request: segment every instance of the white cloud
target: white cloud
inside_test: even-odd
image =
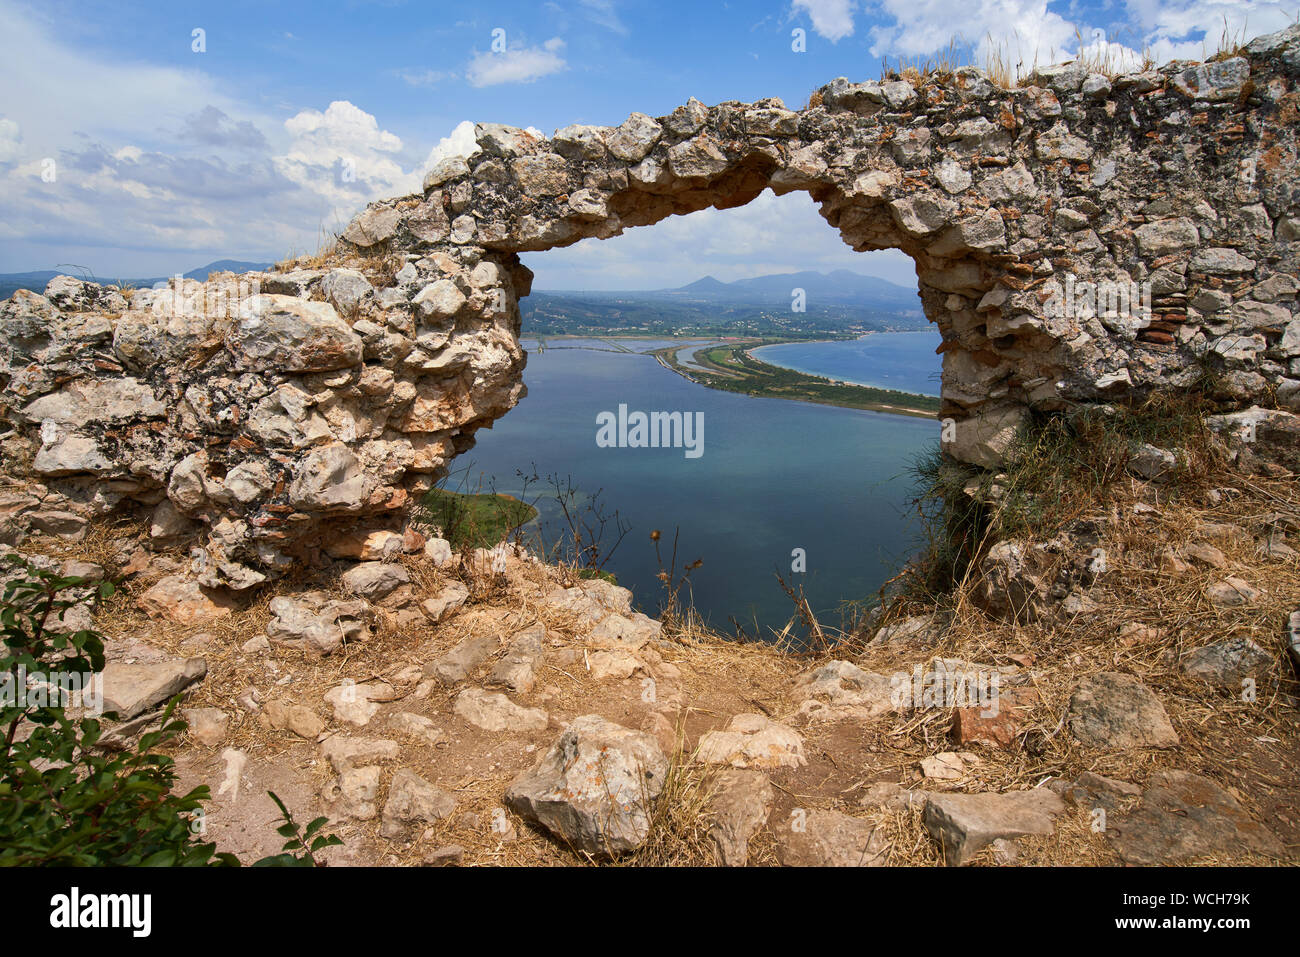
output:
[[[0,162],[7,162],[17,158],[21,144],[21,135],[19,125],[12,120],[0,116]]]
[[[402,70],[397,73],[403,81],[413,87],[432,87],[443,81],[454,77],[453,73],[431,70]]]
[[[1126,7],[1144,44],[1158,63],[1173,59],[1198,59],[1215,53],[1225,32],[1234,41],[1280,30],[1296,22],[1297,5],[1291,0],[1157,0],[1126,0]]]
[[[812,21],[813,29],[820,35],[834,42],[852,35],[854,31],[854,0],[793,0],[792,10],[806,12]]]
[[[272,121],[226,95],[211,78],[201,72],[205,56],[191,53],[193,66],[185,69],[150,65],[133,61],[127,52],[105,58],[83,48],[73,48],[63,37],[64,24],[44,22],[12,5],[0,3],[0,35],[5,41],[4,57],[0,57],[0,89],[5,90],[4,113],[21,126],[29,151],[38,156],[51,155],[75,133],[101,139],[177,126],[200,106],[209,103],[229,115],[251,120],[260,127]]]
[[[423,170],[427,171],[442,160],[457,156],[466,158],[479,150],[475,137],[475,123],[467,120],[459,123],[448,136],[440,139],[430,152],[423,165]]]
[[[536,275],[537,289],[653,289],[679,286],[710,274],[723,281],[800,270],[827,271],[844,268],[910,286],[916,283],[914,262],[897,250],[866,254],[854,252],[822,218],[810,197],[799,191],[779,198],[767,190],[748,205],[728,210],[705,209],[685,216],[673,216],[653,226],[635,228],[609,240],[588,239],[566,248],[523,256]]]
[[[488,52],[475,54],[467,67],[467,78],[472,86],[483,87],[511,83],[526,83],[567,69],[567,63],[560,54],[564,47],[564,41],[556,36],[540,46],[514,48],[498,53]]]
[[[1075,4],[1045,0],[985,0],[975,5],[966,0],[878,0],[878,8],[889,19],[871,30],[873,55],[922,57],[943,51],[955,39],[974,46],[982,63],[995,54],[1016,73],[1082,55],[1107,57],[1113,69],[1133,68],[1141,63],[1144,52],[1158,63],[1174,59],[1199,59],[1216,51],[1223,31],[1238,39],[1281,29],[1294,21],[1294,3],[1290,14],[1284,7],[1290,0],[1124,0],[1130,26],[1110,37],[1099,27],[1075,16]]]
[[[872,28],[873,55],[922,56],[944,50],[954,38],[976,46],[981,58],[995,51],[1013,66],[1020,62],[1026,72],[1036,63],[1044,65],[1064,58],[1065,51],[1075,46],[1075,25],[1048,8],[1047,0],[990,0],[977,4],[964,0],[879,0],[882,11],[893,17],[893,24]]]
[[[612,0],[579,0],[579,4],[586,12],[587,17],[594,23],[621,35],[625,35],[629,32],[627,28],[622,22]]]
[[[285,121],[284,127],[293,139],[288,152],[273,158],[275,169],[287,179],[323,197],[332,203],[331,218],[344,218],[354,211],[361,201],[417,191],[420,187],[418,170],[405,171],[392,155],[402,150],[402,140],[394,134],[379,128],[376,118],[347,101],[333,101],[325,111],[305,110]]]

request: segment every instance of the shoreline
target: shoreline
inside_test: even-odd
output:
[[[861,341],[873,336],[885,334],[897,335],[916,334],[931,331],[927,329],[905,330],[887,333],[876,331],[869,331],[850,339],[840,339],[792,340],[766,343],[752,347],[751,357],[757,362],[816,378],[823,378],[833,383],[901,393],[912,396],[937,399],[941,396],[901,389],[894,389],[887,386],[843,379],[833,379],[820,373],[781,364],[753,355],[752,352],[771,346],[790,344],[807,344],[849,341]]]
[[[681,366],[675,356],[684,346],[673,346],[649,351],[665,367],[692,382],[711,388],[765,398],[773,398],[919,418],[938,418],[940,397],[844,382],[768,363],[754,356],[752,351],[764,346],[800,342],[845,340],[778,339],[774,341],[739,338],[731,341],[712,340],[693,354],[692,359],[701,369]],[[740,367],[719,364],[707,354],[720,348],[730,348],[732,357],[743,355],[738,361]],[[932,407],[888,401],[894,397],[919,400]],[[793,381],[780,382],[763,382],[760,377],[775,376]],[[785,389],[803,389],[802,394],[785,394]]]

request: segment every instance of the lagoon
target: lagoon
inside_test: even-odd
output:
[[[805,588],[814,608],[836,626],[841,601],[869,599],[919,546],[918,527],[907,506],[911,485],[908,464],[939,438],[936,421],[723,392],[692,383],[662,366],[636,342],[625,340],[631,352],[612,351],[605,340],[583,343],[591,348],[553,348],[531,352],[524,377],[530,393],[490,430],[480,430],[476,447],[459,458],[447,487],[524,494],[530,502],[546,491],[544,481],[535,483],[525,492],[517,472],[559,475],[618,512],[631,528],[606,567],[634,592],[639,607],[654,615],[662,593],[650,531],[660,529],[666,563],[675,529],[679,529],[679,566],[701,558],[690,587],[696,606],[712,625],[727,632],[732,617],[753,632],[781,628],[794,611],[773,573]],[[692,459],[681,448],[599,447],[597,416],[617,413],[620,405],[637,410],[698,414],[704,423],[702,454]],[[559,528],[555,502],[542,496],[538,524],[549,539]],[[808,571],[792,574],[792,551],[804,549]]]
[[[765,346],[752,350],[754,357],[768,363],[801,372],[861,385],[935,396],[940,394],[940,361],[935,351],[943,340],[936,328],[912,332],[872,333],[857,339],[787,343]]]

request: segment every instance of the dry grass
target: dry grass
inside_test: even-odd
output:
[[[877,674],[903,673],[938,656],[1017,669],[1037,694],[1012,749],[966,748],[975,758],[961,780],[938,783],[920,777],[920,759],[953,749],[951,709],[909,711],[868,722],[802,727],[809,766],[770,772],[778,796],[771,823],[750,841],[751,863],[773,864],[779,823],[792,807],[836,809],[867,820],[889,837],[892,865],[933,866],[941,859],[921,820],[921,807],[863,806],[859,801],[871,784],[892,781],[905,788],[980,792],[1039,787],[1052,777],[1072,780],[1086,770],[1144,785],[1155,769],[1177,767],[1207,776],[1235,795],[1256,819],[1271,821],[1294,844],[1300,829],[1300,789],[1294,779],[1294,756],[1300,753],[1300,687],[1286,659],[1279,626],[1300,603],[1300,560],[1262,555],[1252,535],[1223,534],[1226,525],[1281,538],[1279,529],[1300,529],[1300,489],[1292,479],[1242,478],[1209,455],[1172,497],[1163,488],[1109,475],[1101,490],[1087,483],[1064,495],[1062,516],[1103,513],[1107,569],[1089,590],[1097,612],[1020,624],[990,618],[978,607],[971,570],[938,605],[949,622],[937,644],[925,648],[866,645],[860,630],[821,629],[840,642],[810,657],[769,645],[723,641],[687,608],[643,654],[675,719],[666,792],[654,806],[650,839],[624,865],[706,865],[713,862],[708,804],[716,788],[716,772],[691,760],[700,735],[747,711],[790,722],[795,675],[830,657],[849,658]],[[423,665],[473,634],[509,635],[538,621],[546,626],[551,647],[574,653],[567,659],[547,655],[528,706],[541,705],[559,722],[593,712],[635,728],[645,711],[634,704],[636,682],[595,681],[586,666],[588,621],[545,601],[550,590],[579,582],[578,570],[510,558],[506,575],[469,560],[437,569],[421,557],[404,557],[418,599],[460,579],[472,591],[470,605],[444,622],[401,625],[384,614],[371,638],[325,658],[277,645],[267,656],[242,653],[242,643],[265,632],[272,589],[226,618],[183,627],[149,620],[132,602],[167,569],[156,568],[130,581],[100,611],[96,622],[114,644],[141,641],[170,653],[207,657],[209,677],[191,692],[186,707],[219,707],[232,717],[226,746],[296,768],[318,793],[333,777],[310,743],[276,730],[234,703],[252,687],[264,702],[279,698],[307,705],[326,718],[320,698],[343,680],[384,679],[399,691],[398,708],[429,716],[446,729],[459,688],[420,687]],[[502,796],[513,777],[550,745],[554,730],[536,735],[526,753],[519,738],[458,730],[444,749],[404,736],[381,717],[361,734],[400,739],[407,754],[402,763],[456,794],[457,812],[408,846],[380,838],[377,821],[342,823],[337,829],[349,849],[382,864],[419,864],[427,848],[459,843],[470,866],[600,864],[532,830],[502,809]],[[1158,693],[1182,742],[1175,750],[1104,754],[1079,747],[1066,726],[1070,696],[1082,678],[1105,670],[1132,674]],[[1228,637],[1247,637],[1269,651],[1274,665],[1259,678],[1255,701],[1221,691],[1183,673],[1179,663],[1191,649]],[[1069,807],[1050,836],[1021,841],[1023,864],[1118,864],[1110,842],[1091,830],[1088,809]],[[98,562],[115,574],[137,524],[94,525],[81,543],[34,539],[30,550]],[[1161,551],[1210,540],[1226,557],[1223,569],[1197,564],[1177,575],[1161,569]],[[1228,609],[1209,602],[1206,589],[1231,574],[1262,590],[1259,602]],[[276,595],[311,587],[341,593],[336,583],[300,575],[276,584]],[[911,598],[889,606],[881,623],[934,609]],[[505,835],[485,825],[501,814],[514,831]],[[1237,488],[1211,505],[1208,488]],[[1199,863],[1254,863],[1243,856]],[[172,753],[192,752],[184,741]],[[976,863],[993,863],[988,851]]]

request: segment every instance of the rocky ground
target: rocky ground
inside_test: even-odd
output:
[[[180,691],[189,730],[174,750],[182,788],[207,783],[213,796],[201,825],[207,837],[246,860],[278,851],[272,790],[303,820],[324,813],[345,843],[323,854],[330,864],[572,864],[581,862],[862,865],[1264,863],[1300,860],[1300,691],[1293,668],[1300,665],[1300,495],[1290,474],[1274,469],[1172,505],[1160,483],[1133,476],[1100,513],[1077,520],[1048,542],[1001,542],[941,609],[895,602],[865,639],[803,656],[668,627],[634,611],[631,592],[507,550],[460,555],[414,528],[365,542],[362,562],[339,562],[327,574],[281,580],[249,602],[198,586],[189,558],[133,525],[36,524],[18,550],[80,574],[107,575],[123,585],[93,616],[108,641],[105,701],[125,718],[110,737],[125,741],[155,723],[165,698]],[[996,672],[996,708],[974,695],[963,708],[951,689],[986,687]],[[7,497],[57,511],[43,488],[28,486]]]

